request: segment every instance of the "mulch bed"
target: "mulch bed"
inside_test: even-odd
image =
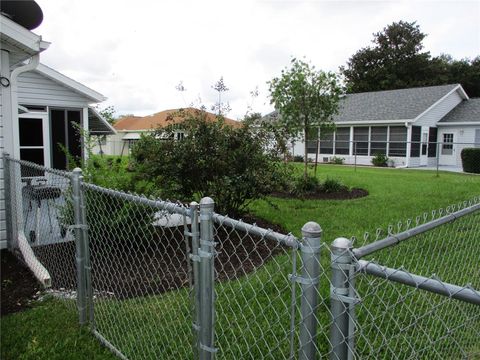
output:
[[[109,298],[124,299],[163,293],[189,285],[188,268],[185,242],[183,238],[183,225],[175,228],[158,228],[151,233],[151,237],[134,241],[115,241],[114,234],[91,240],[90,247],[92,270],[92,279],[95,296]],[[275,242],[265,240],[223,227],[215,227],[215,238],[217,255],[215,259],[216,276],[219,281],[240,277],[253,271],[284,248]],[[2,250],[2,314],[18,311],[28,306],[41,287],[28,269],[11,254]],[[38,260],[48,269],[52,279],[52,289],[71,294],[76,288],[75,243],[69,242],[33,247]],[[256,223],[259,227],[268,228],[281,233],[287,233],[280,227],[246,215],[243,220],[247,223]]]
[[[351,189],[345,188],[341,190],[336,192],[318,192],[305,194],[297,197],[291,193],[279,192],[272,193],[271,195],[275,197],[284,198],[296,198],[306,200],[343,200],[354,199],[364,197],[369,194],[367,190],[359,188],[353,188]]]
[[[41,286],[27,267],[14,256],[13,254],[6,250],[1,250],[0,256],[1,266],[1,291],[0,302],[1,316],[20,311],[26,308],[29,308],[33,300],[37,298],[41,289]]]

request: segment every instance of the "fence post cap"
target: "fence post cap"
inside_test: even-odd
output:
[[[342,237],[335,239],[332,244],[332,247],[340,249],[347,249],[352,248],[352,241],[349,239]]]
[[[196,206],[199,204],[195,201],[193,201],[189,203],[190,207],[195,206]]]
[[[208,197],[205,197],[201,199],[200,204],[201,206],[206,207],[213,207],[214,203],[214,200],[212,198]]]
[[[301,230],[304,237],[310,237],[314,238],[316,237],[320,237],[322,233],[322,230],[319,224],[315,222],[311,221],[306,223],[305,223]]]
[[[78,167],[77,167],[73,169],[73,173],[77,173],[80,174],[82,173],[82,169]]]

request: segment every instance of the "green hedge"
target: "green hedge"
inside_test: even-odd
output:
[[[464,173],[465,172],[472,173],[480,173],[480,148],[464,148],[461,153],[462,164]]]

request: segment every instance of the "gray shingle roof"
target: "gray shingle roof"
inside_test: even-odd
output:
[[[333,119],[335,123],[350,122],[359,122],[401,120],[414,119],[440,99],[459,85],[457,84],[423,87],[394,90],[380,91],[348,94],[340,100],[339,107],[339,112]],[[265,116],[264,120],[275,117],[276,111]]]
[[[472,98],[474,99],[465,100],[456,107],[451,111],[443,118],[438,123],[443,123],[447,122],[451,123],[458,122],[480,122],[480,98]]]
[[[450,85],[412,88],[395,90],[381,91],[350,94],[346,95],[339,104],[339,114],[333,118],[336,123],[356,121],[402,120],[415,118],[456,87],[459,85],[452,84]]]

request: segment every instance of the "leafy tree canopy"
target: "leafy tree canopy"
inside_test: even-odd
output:
[[[319,70],[308,63],[294,58],[291,62],[291,67],[282,70],[281,75],[272,79],[269,83],[271,102],[279,113],[277,124],[283,129],[285,134],[291,138],[300,138],[306,140],[313,129],[333,128],[332,116],[338,111],[338,106],[341,90],[336,74]],[[305,156],[304,176],[307,177],[307,157]],[[307,143],[305,140],[305,154],[307,154]]]
[[[374,33],[372,41],[374,45],[360,49],[348,60],[346,67],[340,68],[345,80],[347,91],[351,93],[395,89],[413,87],[460,83],[471,97],[480,96],[480,57],[470,60],[466,59],[454,60],[448,55],[443,55],[436,57],[432,57],[429,52],[424,51],[423,41],[427,35],[421,31],[419,26],[414,22],[399,21],[389,25],[380,32]]]

